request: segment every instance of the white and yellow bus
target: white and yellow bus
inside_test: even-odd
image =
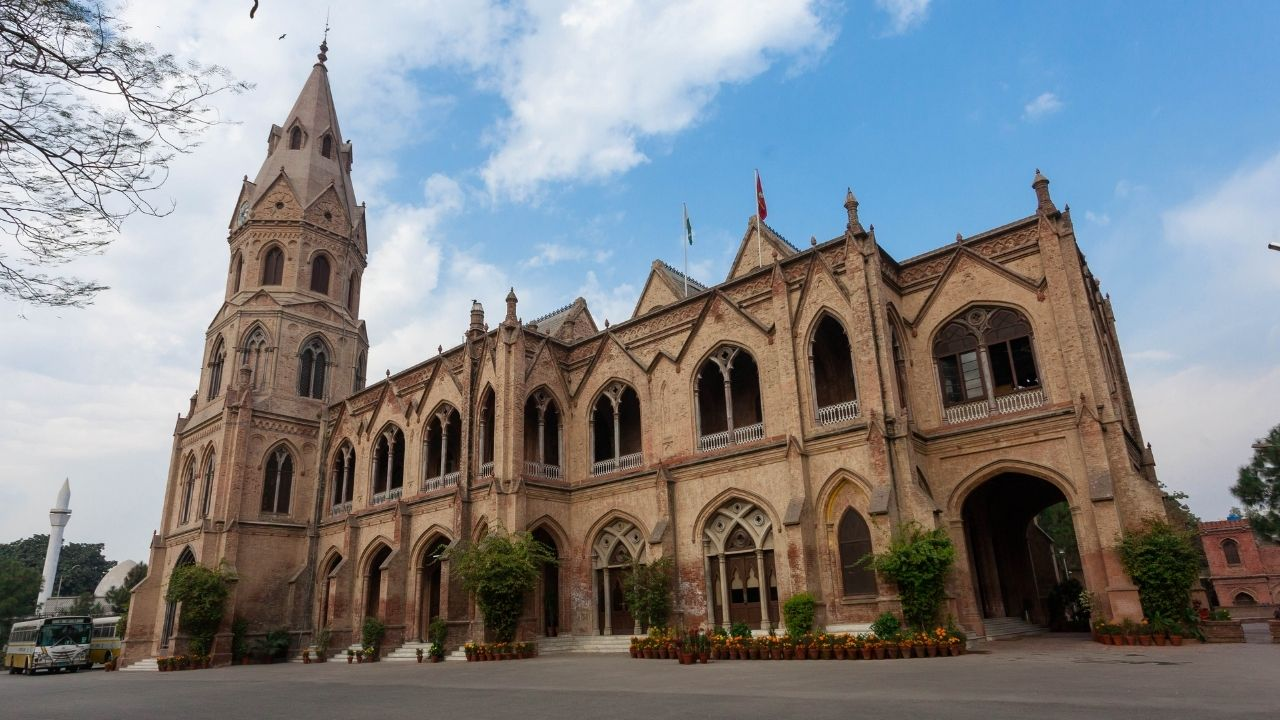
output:
[[[88,658],[84,667],[88,669],[93,664],[104,664],[120,656],[121,640],[117,633],[117,628],[120,617],[116,616],[94,618],[92,622],[92,633],[91,646]]]
[[[10,674],[21,673],[32,675],[37,670],[46,670],[51,674],[67,670],[74,673],[88,663],[92,631],[92,619],[87,616],[63,616],[32,619],[15,623],[12,627],[5,652],[4,663]]]

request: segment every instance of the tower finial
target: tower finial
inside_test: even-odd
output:
[[[328,48],[327,41],[327,35],[330,29],[329,22],[329,10],[326,8],[326,21],[322,41],[319,47],[320,51],[317,56],[320,64],[324,64],[327,60],[327,52]]]

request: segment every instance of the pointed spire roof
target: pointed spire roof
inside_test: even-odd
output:
[[[352,145],[343,141],[327,75],[327,43],[322,43],[318,59],[282,126],[273,125],[268,141],[268,155],[254,181],[255,188],[251,203],[255,203],[283,170],[303,207],[309,205],[332,184],[349,218],[353,220],[357,217],[357,204],[350,176],[352,160]],[[300,147],[294,149],[293,136],[295,127],[300,131]],[[327,158],[325,136],[330,138]]]

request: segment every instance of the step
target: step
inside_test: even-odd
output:
[[[143,672],[145,671],[158,672],[158,663],[156,658],[145,658],[120,669],[119,672]]]
[[[989,640],[1000,638],[1009,638],[1040,634],[1046,632],[1045,628],[1035,625],[1017,617],[1008,617],[1004,618],[992,618],[984,620],[985,638]]]

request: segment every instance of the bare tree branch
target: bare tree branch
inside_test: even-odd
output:
[[[221,91],[242,92],[250,86],[234,80],[224,68],[183,61],[130,38],[128,29],[103,4],[49,0],[5,0],[0,5],[0,295],[47,306],[85,306],[105,287],[96,283],[45,271],[83,255],[102,252],[118,233],[122,220],[137,212],[158,217],[172,212],[172,205],[154,205],[149,195],[166,182],[172,158],[195,147],[197,135],[218,122],[208,101]]]

